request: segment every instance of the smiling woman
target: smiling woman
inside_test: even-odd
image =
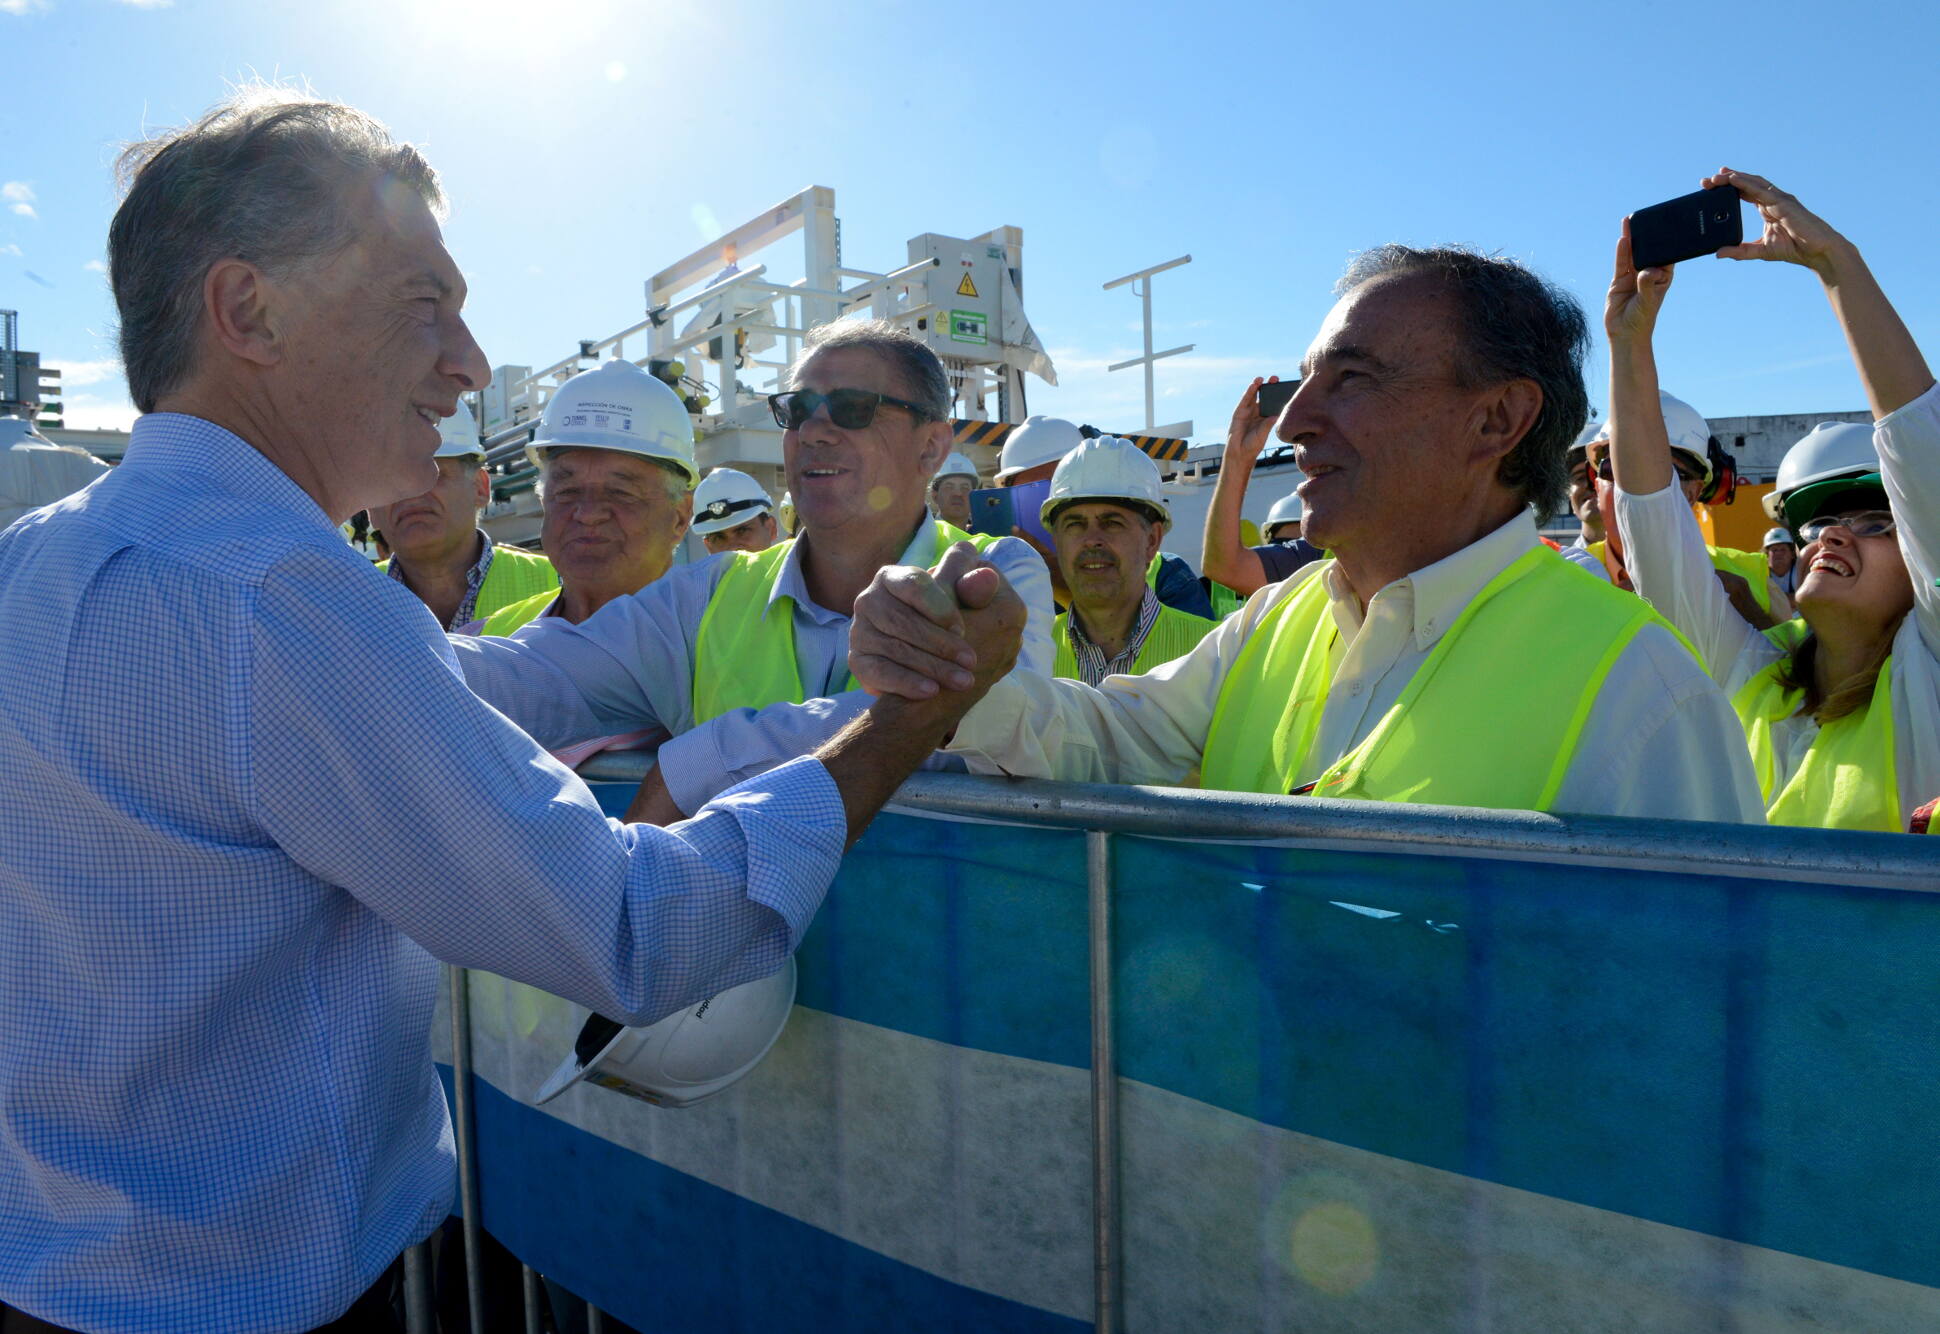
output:
[[[1801,618],[1760,634],[1739,617],[1715,579],[1695,521],[1674,481],[1669,440],[1660,415],[1652,335],[1673,276],[1670,269],[1635,269],[1626,222],[1604,316],[1611,349],[1611,446],[1618,487],[1616,513],[1635,587],[1683,631],[1733,698],[1772,823],[1901,832],[1913,811],[1940,789],[1940,594],[1932,586],[1940,551],[1940,393],[1919,349],[1852,244],[1792,198],[1757,177],[1726,170],[1703,184],[1731,184],[1759,208],[1765,230],[1759,240],[1720,251],[1725,258],[1778,260],[1811,268],[1831,294],[1877,419],[1872,427],[1825,422],[1794,446],[1781,466],[1775,513],[1803,544],[1796,601]]]

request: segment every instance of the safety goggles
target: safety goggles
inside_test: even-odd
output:
[[[777,424],[785,430],[797,429],[826,404],[831,422],[839,428],[853,430],[866,428],[872,423],[879,406],[887,404],[905,409],[920,420],[931,420],[935,415],[921,405],[880,393],[852,388],[837,388],[825,394],[812,391],[791,391],[768,395],[768,401]]]
[[[1844,528],[1855,538],[1888,536],[1896,531],[1896,521],[1890,510],[1867,510],[1838,515],[1824,515],[1816,517],[1799,526],[1798,535],[1801,545],[1816,541],[1829,529],[1836,526]]]

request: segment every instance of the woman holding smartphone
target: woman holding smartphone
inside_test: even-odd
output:
[[[1809,268],[1819,276],[1851,350],[1873,413],[1874,466],[1858,455],[1844,469],[1781,495],[1782,520],[1801,540],[1796,601],[1802,619],[1761,633],[1740,617],[1715,579],[1695,519],[1679,492],[1661,416],[1651,335],[1673,276],[1671,268],[1635,269],[1627,219],[1604,315],[1611,360],[1611,454],[1617,489],[1616,512],[1636,588],[1691,641],[1741,717],[1772,823],[1904,832],[1911,812],[1940,790],[1940,515],[1940,395],[1924,357],[1851,242],[1763,178],[1724,169],[1703,186],[1732,185],[1759,210],[1765,229],[1757,240],[1719,250],[1719,258],[1786,262]]]

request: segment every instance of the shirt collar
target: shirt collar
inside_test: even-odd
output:
[[[1526,508],[1504,524],[1473,543],[1390,584],[1376,595],[1392,589],[1402,590],[1412,601],[1412,632],[1417,651],[1427,652],[1490,581],[1539,542],[1533,509]],[[1362,609],[1335,562],[1330,562],[1322,575],[1339,630],[1348,638],[1357,633],[1363,621]]]
[[[179,413],[148,413],[135,420],[120,469],[194,472],[199,486],[255,504],[268,505],[333,532],[338,529],[310,495],[255,446],[225,428],[201,418]]]
[[[849,620],[846,615],[820,606],[809,596],[801,566],[801,541],[792,539],[768,598],[768,606],[785,597],[791,599],[800,610],[816,623],[825,624]],[[928,568],[934,564],[936,532],[932,513],[925,507],[922,518],[898,560],[899,564]]]

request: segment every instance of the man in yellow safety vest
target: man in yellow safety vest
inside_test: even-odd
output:
[[[454,650],[472,688],[548,748],[557,750],[603,735],[654,728],[670,737],[633,810],[635,819],[674,820],[738,781],[813,749],[868,703],[848,671],[848,636],[853,600],[885,564],[931,564],[969,535],[932,517],[925,492],[951,444],[949,382],[941,362],[922,340],[883,321],[845,321],[811,330],[785,390],[769,399],[782,433],[784,465],[804,535],[755,552],[729,551],[674,570],[635,593],[616,598],[579,625],[544,618],[507,639],[453,639]],[[1049,579],[1035,551],[1013,538],[981,538],[977,545],[1029,609],[1019,661],[1048,674],[1052,664]]]
[[[1462,249],[1383,246],[1356,259],[1306,358],[1301,385],[1277,423],[1278,438],[1296,447],[1307,537],[1332,556],[1261,592],[1162,674],[1088,684],[1014,671],[965,717],[949,747],[978,771],[1126,783],[1181,783],[1197,770],[1205,787],[1461,805],[1755,822],[1763,817],[1755,782],[1730,706],[1679,637],[1645,603],[1577,570],[1538,541],[1536,518],[1559,507],[1566,487],[1565,452],[1588,413],[1581,367],[1588,333],[1577,303],[1515,262]],[[957,643],[945,624],[946,590],[970,561],[955,552],[937,571],[888,570],[858,602],[851,663],[866,687],[920,697],[948,674]]]
[[[1086,440],[1058,463],[1040,515],[1051,536],[1063,583],[1069,593],[1069,609],[1057,617],[1055,675],[1096,684],[1112,674],[1139,674],[1186,654],[1217,622],[1163,605],[1146,581],[1145,572],[1156,553],[1170,519],[1156,464],[1130,441],[1115,436]]]
[[[491,495],[484,453],[472,415],[461,398],[454,414],[439,423],[441,443],[436,456],[439,480],[423,493],[369,510],[372,527],[381,532],[393,555],[378,566],[417,595],[448,631],[486,617],[507,606],[557,588],[560,581],[547,557],[512,546],[494,544],[479,526],[479,514]]]

